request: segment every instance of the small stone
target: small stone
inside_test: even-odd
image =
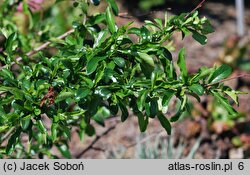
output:
[[[242,148],[237,148],[239,149],[231,149],[229,152],[229,158],[232,159],[242,159],[244,157],[243,150]]]

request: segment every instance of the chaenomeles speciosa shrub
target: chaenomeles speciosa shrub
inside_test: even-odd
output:
[[[76,128],[80,138],[83,139],[85,133],[91,136],[96,134],[91,121],[95,121],[104,127],[104,119],[114,116],[120,116],[123,123],[128,117],[130,109],[137,118],[141,132],[145,131],[149,122],[149,117],[159,121],[168,134],[171,134],[171,122],[176,122],[184,112],[188,110],[188,98],[193,95],[199,103],[201,95],[207,94],[215,97],[228,112],[229,117],[238,114],[228,101],[227,96],[231,97],[238,105],[237,95],[241,93],[224,85],[221,81],[231,74],[231,68],[226,65],[211,68],[201,67],[197,73],[189,74],[186,66],[185,49],[180,49],[177,62],[173,61],[171,52],[172,44],[172,35],[176,32],[181,32],[183,37],[190,35],[203,46],[207,41],[206,35],[214,31],[206,17],[199,18],[197,11],[190,13],[185,13],[175,16],[167,17],[163,20],[158,18],[151,21],[146,20],[144,25],[138,28],[132,27],[133,21],[118,28],[114,17],[119,15],[118,7],[114,0],[106,0],[108,6],[105,12],[95,14],[90,17],[87,13],[88,6],[94,1],[74,1],[73,6],[82,12],[78,19],[72,25],[74,30],[64,39],[50,39],[57,52],[48,58],[43,51],[36,53],[31,61],[25,54],[32,47],[32,43],[37,34],[32,28],[32,22],[36,16],[34,12],[25,1],[13,1],[8,0],[1,3],[0,24],[0,33],[2,38],[1,45],[0,60],[2,64],[0,72],[0,132],[1,140],[0,157],[28,158],[43,157],[44,154],[53,159],[50,149],[55,145],[63,156],[69,158],[68,142],[71,136],[72,128]],[[29,17],[29,33],[20,33],[18,26],[12,19],[14,13],[21,2],[23,13]],[[176,98],[178,102],[175,113],[171,116],[168,115],[168,106],[172,98]],[[15,61],[18,56],[22,58],[22,62]],[[13,61],[18,68],[13,69]],[[98,0],[94,2],[95,6],[99,4]],[[58,2],[52,6],[58,6]]]

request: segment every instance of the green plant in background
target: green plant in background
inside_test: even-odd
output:
[[[197,2],[198,1],[194,0],[192,2],[185,0],[176,0],[178,1],[174,0],[139,0],[138,4],[139,8],[143,11],[147,11],[155,7],[159,7],[165,5],[163,4],[168,5],[170,3],[178,3],[180,5],[186,5],[192,3],[190,4],[197,3]]]
[[[218,58],[218,63],[226,64],[230,65],[233,69],[240,69],[244,71],[250,72],[250,62],[247,57],[248,57],[250,43],[249,39],[245,39],[245,40],[239,37],[233,35],[226,39],[226,40],[223,52],[221,52]]]
[[[151,9],[151,7],[162,5],[165,3],[165,0],[153,0],[155,1],[149,0],[140,0],[139,3],[139,5],[140,9],[144,11],[147,10]]]
[[[203,67],[195,74],[189,74],[186,65],[185,52],[184,48],[179,51],[177,63],[173,61],[168,45],[174,32],[182,31],[183,38],[191,34],[196,41],[203,45],[207,42],[207,34],[214,32],[207,18],[199,18],[197,11],[192,13],[173,16],[164,20],[145,21],[145,25],[139,28],[131,27],[132,22],[118,28],[115,22],[115,16],[119,15],[118,8],[114,0],[106,0],[109,5],[104,13],[100,13],[90,16],[86,15],[88,7],[93,1],[84,1],[80,0],[74,1],[73,7],[81,12],[72,24],[74,29],[64,35],[65,39],[47,36],[57,51],[48,56],[42,51],[34,55],[32,61],[24,54],[32,45],[26,45],[27,41],[36,41],[35,37],[41,32],[35,30],[41,23],[36,23],[28,30],[29,36],[21,34],[12,17],[18,3],[9,0],[4,2],[0,12],[1,19],[0,24],[2,34],[6,39],[0,58],[5,67],[1,67],[0,78],[0,115],[1,151],[2,156],[21,158],[43,157],[44,155],[54,158],[50,151],[53,146],[57,147],[63,157],[71,158],[68,146],[73,126],[77,129],[80,138],[83,139],[85,133],[91,136],[95,135],[95,129],[92,124],[92,120],[104,126],[104,120],[110,116],[115,116],[121,112],[121,121],[124,122],[129,117],[129,109],[138,118],[139,126],[142,133],[146,130],[150,118],[158,119],[167,133],[171,135],[171,122],[176,122],[187,109],[187,102],[190,95],[194,97],[199,101],[202,94],[208,94],[214,96],[231,116],[238,115],[225,96],[229,96],[238,104],[237,97],[239,92],[223,85],[221,81],[231,75],[231,67],[224,65],[211,68]],[[174,96],[181,104],[172,116],[166,116],[170,101]],[[26,1],[23,1],[24,12],[28,17],[30,23],[37,16],[28,7]],[[45,13],[47,21],[53,21],[53,13]],[[24,63],[15,60],[16,56],[21,56]],[[59,4],[54,4],[49,11],[53,11]],[[132,35],[137,37],[136,41],[131,40]],[[14,62],[19,68],[12,69]],[[8,138],[8,144],[3,143]],[[44,35],[51,32],[46,30]]]
[[[162,137],[159,133],[153,142],[148,137],[141,139],[145,142],[143,143],[139,140],[136,146],[135,157],[141,159],[181,159],[183,158],[188,159],[193,159],[200,145],[201,141],[201,137],[200,136],[192,146],[187,155],[184,154],[185,150],[188,146],[184,143],[182,138],[180,138],[180,140],[177,145],[178,146],[174,146],[174,136],[172,135],[166,138]]]
[[[114,148],[113,148],[105,154],[108,158],[115,159],[127,158],[146,159],[190,159],[194,158],[196,154],[201,143],[202,139],[201,137],[198,137],[194,144],[190,147],[190,150],[188,147],[188,145],[184,142],[184,138],[182,137],[178,139],[177,144],[173,142],[175,142],[174,130],[172,134],[173,135],[166,136],[165,137],[164,132],[162,132],[150,135],[147,135],[143,133],[140,135],[136,137],[136,143],[133,144],[127,147],[121,146]],[[131,151],[131,148],[135,148],[134,153],[129,156],[133,155],[131,156],[133,157],[128,157],[128,152]],[[189,150],[187,151],[187,147]]]

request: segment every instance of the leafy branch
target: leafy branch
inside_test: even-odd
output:
[[[137,118],[141,132],[146,131],[150,118],[157,119],[168,134],[171,134],[172,123],[178,121],[182,114],[188,110],[188,100],[191,95],[199,101],[202,95],[207,94],[214,96],[227,111],[230,116],[238,114],[231,105],[226,97],[231,97],[238,105],[238,96],[241,92],[232,89],[223,84],[231,74],[232,70],[229,66],[223,65],[219,67],[215,66],[211,68],[203,67],[196,73],[190,75],[186,66],[185,52],[184,48],[179,51],[177,62],[175,64],[171,51],[174,46],[172,42],[172,35],[176,32],[181,32],[183,37],[191,35],[198,42],[204,46],[207,42],[207,35],[214,31],[208,19],[204,17],[200,18],[196,10],[205,2],[203,1],[190,13],[175,15],[165,20],[156,18],[152,21],[146,20],[144,25],[140,27],[132,27],[132,22],[120,27],[116,26],[115,16],[119,16],[118,8],[114,0],[107,0],[109,5],[105,12],[90,16],[86,20],[81,17],[73,23],[75,28],[56,38],[61,42],[55,43],[58,53],[48,58],[42,51],[53,42],[48,41],[37,48],[27,53],[28,57],[38,53],[36,62],[20,63],[22,57],[12,60],[16,54],[16,48],[24,49],[23,36],[14,29],[0,23],[6,37],[5,50],[1,56],[1,60],[6,66],[2,67],[0,73],[0,79],[2,83],[0,87],[0,133],[11,133],[4,153],[10,156],[14,154],[17,144],[21,149],[24,157],[33,153],[51,156],[49,150],[55,145],[64,157],[69,158],[68,141],[71,137],[72,128],[76,127],[80,138],[83,139],[85,134],[95,136],[95,129],[90,121],[94,121],[104,127],[105,121],[112,116],[120,115],[122,123],[128,119],[130,110]],[[23,146],[19,138],[22,133],[29,135],[29,147]],[[176,109],[173,114],[169,115],[169,104],[174,98],[177,102]],[[89,4],[84,2],[73,5],[86,13]],[[92,148],[101,136],[97,136],[93,143],[85,150],[81,152],[80,156]],[[18,62],[19,67],[18,71],[14,73],[10,67]],[[103,134],[106,134],[115,127],[112,127]],[[53,124],[49,125],[45,120],[49,120]]]

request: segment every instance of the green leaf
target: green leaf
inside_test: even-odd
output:
[[[100,0],[90,0],[92,4],[95,4],[93,5],[98,6],[100,4]]]
[[[53,143],[55,140],[56,142],[57,137],[58,123],[52,123],[51,128],[51,135]]]
[[[230,115],[235,115],[237,114],[237,110],[236,112],[235,110],[230,104],[228,101],[229,100],[218,93],[219,92],[212,91],[212,93],[215,97],[219,103],[220,104],[225,108]]]
[[[175,115],[171,117],[170,121],[173,122],[174,122],[178,121],[181,116],[183,112],[181,109],[182,108],[179,108]]]
[[[94,25],[102,23],[106,18],[106,15],[104,14],[96,14],[98,15],[92,16],[90,17],[88,21],[91,25]],[[105,29],[104,31],[106,31]]]
[[[61,101],[65,100],[69,98],[73,98],[75,95],[75,93],[71,92],[62,92],[56,97],[55,102],[57,103]]]
[[[187,104],[187,96],[185,95],[181,97],[180,98],[181,103],[182,104],[178,105],[178,108],[176,114],[172,116],[170,120],[171,122],[175,122],[178,121],[185,110],[185,108]]]
[[[145,53],[142,53],[138,52],[139,57],[147,64],[153,67],[154,67],[154,61],[152,57]]]
[[[65,124],[63,125],[64,124],[59,124],[59,127],[61,127],[61,129],[66,136],[70,141],[71,138],[71,131],[69,127],[65,126]]]
[[[164,107],[168,106],[169,102],[173,96],[174,96],[176,92],[173,90],[169,89],[169,90],[164,91],[164,95],[162,100],[162,104]]]
[[[87,74],[89,75],[93,73],[96,69],[98,65],[99,62],[107,58],[104,56],[102,57],[94,57],[89,60],[86,66],[87,70]]]
[[[202,32],[202,34],[206,35],[210,33],[213,33],[214,31],[214,30],[211,24],[207,19],[205,23],[203,26],[203,28],[201,32]]]
[[[152,118],[156,116],[158,112],[158,101],[157,103],[158,99],[159,98],[153,98],[152,100],[151,98],[150,105],[150,117]]]
[[[113,12],[117,17],[119,13],[118,5],[117,7],[117,5],[115,1],[116,0],[107,0],[108,3],[111,7]]]
[[[238,106],[239,106],[238,96],[236,95],[239,93],[233,90],[231,91],[224,91],[227,95],[231,97]]]
[[[125,66],[125,62],[124,58],[120,57],[114,57],[113,59],[116,65],[120,67],[121,68],[123,68]]]
[[[192,84],[192,85],[188,87],[191,91],[199,95],[199,96],[203,95],[204,91],[204,88],[199,84]]]
[[[42,134],[46,134],[47,130],[44,125],[42,121],[43,120],[38,120],[36,121],[36,125],[37,125],[39,130]]]
[[[98,88],[95,90],[95,94],[97,94],[101,96],[102,98],[106,100],[106,99],[110,98],[111,94],[112,95],[110,90],[107,88]]]
[[[13,108],[15,111],[16,112],[25,111],[25,107],[24,109],[23,104],[21,101],[15,100],[11,102],[13,103],[11,104]]]
[[[158,72],[154,71],[153,71],[151,75],[151,88],[153,89],[155,86],[156,81],[158,77]]]
[[[134,114],[138,117],[138,119],[139,127],[141,132],[145,132],[147,128],[148,124],[148,117],[146,116],[145,118],[144,115],[140,112],[138,112]]]
[[[95,133],[95,129],[92,125],[88,124],[87,125],[85,129],[85,133],[89,136],[91,136],[95,135],[96,131]]]
[[[67,0],[56,0],[55,4],[56,3],[60,3],[59,2],[65,1]]]
[[[70,35],[65,38],[65,42],[70,45],[76,45],[77,43],[77,41],[75,37],[71,35]]]
[[[242,61],[238,60],[237,59],[238,63],[237,63],[239,67],[239,68],[243,70],[244,71],[250,72],[250,60],[240,60]]]
[[[184,94],[181,98],[181,109],[180,107],[181,111],[184,111],[185,106],[186,108],[187,100],[187,96],[185,95]]]
[[[188,36],[189,36],[190,32],[186,27],[182,27],[181,29],[182,33],[182,38],[184,38]]]
[[[93,118],[96,122],[102,126],[105,126],[105,122],[104,124],[106,118],[110,117],[110,111],[105,107],[101,107],[98,111],[93,117]]]
[[[107,36],[108,32],[108,30],[103,30],[99,32],[95,38],[95,42],[93,47],[95,48],[96,47],[100,46],[105,40]]]
[[[21,128],[19,127],[15,132],[15,133],[11,135],[10,140],[9,138],[8,143],[6,147],[6,153],[7,155],[11,155],[12,154],[14,150],[18,140],[21,133]]]
[[[185,50],[183,47],[179,53],[178,59],[177,63],[180,69],[182,77],[184,80],[185,81],[187,80],[188,72],[186,66],[185,54]]]
[[[2,125],[4,126],[0,126],[0,133],[4,132],[10,127],[7,125]]]
[[[141,36],[141,30],[138,28],[133,27],[128,30],[128,34],[134,34],[138,36]]]
[[[161,19],[159,18],[157,18],[153,20],[158,24],[158,25],[160,29],[163,29],[163,23]]]
[[[35,110],[34,108],[34,113],[37,117],[38,116],[41,114],[41,110],[36,108]]]
[[[170,136],[171,133],[171,125],[168,119],[160,112],[159,113],[158,111],[157,116],[162,126],[167,132]]]
[[[192,30],[193,35],[192,36],[196,41],[203,45],[205,45],[207,42],[207,37],[206,36],[201,34],[194,30]]]
[[[31,11],[30,12],[29,6],[27,2],[23,2],[23,12],[28,16],[29,20],[29,29],[32,29],[34,25],[34,23]]]
[[[75,96],[77,100],[79,100],[84,98],[88,96],[92,91],[90,89],[86,88],[80,88],[76,91]]]
[[[232,71],[232,68],[229,66],[227,65],[223,65],[221,66],[217,69],[216,70],[212,75],[208,82],[211,83],[216,83],[226,78],[231,75]]]
[[[16,40],[17,36],[17,34],[16,33],[12,33],[7,39],[6,44],[6,51],[11,54],[12,54],[13,49],[13,45]]]
[[[66,158],[70,159],[71,158],[71,154],[67,145],[63,144],[64,145],[58,145],[57,147],[61,154]]]
[[[129,115],[128,110],[124,103],[123,104],[122,100],[119,100],[118,104],[120,108],[122,113],[121,120],[123,122],[127,119]]]
[[[28,115],[25,117],[21,119],[21,126],[23,130],[25,130],[29,127],[31,120],[32,115],[30,115],[32,114]]]
[[[11,79],[13,81],[14,80],[14,76],[12,72],[9,70],[5,68],[1,70],[0,75],[1,76],[5,78]]]
[[[162,47],[160,51],[161,54],[162,52],[162,56],[166,59],[171,61],[172,59],[172,54],[171,53],[167,48],[163,47]]]
[[[108,7],[106,11],[106,20],[110,33],[114,34],[117,30],[116,28],[115,21],[114,17],[111,11],[110,7]]]
[[[24,104],[24,108],[30,111],[34,111],[33,110],[32,102],[28,100],[26,100]]]
[[[64,58],[60,61],[62,61],[63,65],[67,68],[71,70],[73,70],[73,66],[72,61],[68,58]]]
[[[137,105],[140,112],[141,111],[142,112],[144,108],[147,95],[148,95],[148,90],[143,90],[145,91],[141,91],[137,101]]]
[[[151,75],[154,70],[154,61],[152,57],[145,53],[141,53],[139,52],[135,54],[139,60],[140,64],[141,62],[140,66],[142,70],[142,71],[147,78],[151,78]]]
[[[205,77],[206,77],[214,71],[212,68],[202,67],[199,69],[199,72],[191,78],[189,82],[191,83],[196,82],[197,82]]]
[[[102,62],[101,66],[97,69],[94,81],[94,83],[96,86],[98,82],[101,81],[101,80],[103,77],[105,73],[106,67],[107,66],[105,62]]]

